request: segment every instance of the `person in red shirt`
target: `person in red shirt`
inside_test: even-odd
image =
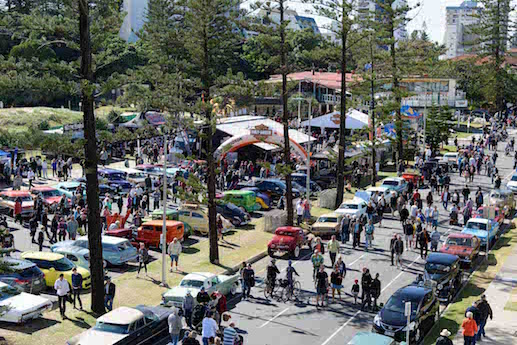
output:
[[[464,340],[464,345],[475,345],[475,338],[478,328],[476,322],[473,318],[473,313],[471,312],[467,312],[466,314],[467,318],[463,320],[462,325]]]
[[[15,224],[18,219],[21,225],[22,223],[22,201],[20,197],[19,197],[17,198],[16,199],[14,208]]]

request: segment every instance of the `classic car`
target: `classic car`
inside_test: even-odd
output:
[[[190,291],[196,302],[196,297],[203,286],[209,295],[213,292],[218,291],[224,295],[235,294],[239,285],[239,275],[234,275],[230,276],[226,275],[217,275],[213,273],[201,272],[195,272],[186,275],[181,281],[179,285],[166,291],[162,296],[162,304],[168,306],[182,307],[187,291]]]
[[[46,298],[28,293],[19,291],[19,290],[5,283],[0,282],[0,321],[15,323],[23,323],[23,322],[41,317],[43,312],[52,310],[52,302]]]
[[[161,238],[163,230],[163,220],[152,220],[143,223],[138,229],[137,233],[136,242],[143,243],[148,247],[161,248]],[[171,243],[175,237],[182,242],[184,239],[184,226],[182,222],[173,220],[166,220],[166,243]]]
[[[50,252],[25,252],[21,254],[21,258],[31,261],[35,264],[42,270],[47,287],[53,288],[55,282],[59,277],[60,274],[64,274],[64,278],[71,284],[72,269],[77,267],[77,272],[81,274],[83,278],[83,289],[89,289],[91,284],[91,279],[89,270],[77,266],[67,259],[62,254]]]
[[[163,210],[162,208],[154,210],[147,218],[144,218],[144,222],[152,220],[154,221],[159,220],[163,220]],[[167,209],[166,212],[166,220],[174,220],[178,221],[179,219],[179,211],[176,209]],[[190,235],[191,235],[193,231],[189,224],[185,222],[183,222],[184,226],[184,232],[183,239],[188,239]]]
[[[475,236],[480,240],[482,247],[486,247],[487,243],[487,239],[488,237],[491,245],[493,245],[499,236],[499,232],[500,226],[497,221],[484,218],[471,218],[467,223],[461,232],[463,234],[467,234]]]
[[[489,197],[489,205],[498,207],[502,209],[506,209],[509,211],[508,214],[511,214],[515,208],[514,193],[510,190],[497,189],[495,190],[491,190]]]
[[[256,211],[261,208],[256,202],[256,197],[255,192],[247,190],[231,190],[223,193],[222,199],[226,202],[231,203],[238,207],[243,208],[247,212],[252,212]]]
[[[88,270],[90,269],[89,256],[89,249],[73,246],[62,247],[54,248],[53,252],[58,253],[63,255],[77,266],[82,267]],[[103,265],[105,269],[107,266],[107,262],[103,259]]]
[[[264,210],[268,210],[272,207],[271,203],[271,200],[267,194],[260,192],[260,190],[256,187],[243,187],[245,188],[241,188],[241,190],[247,190],[252,191],[255,193],[256,197],[256,204],[260,207],[258,208]]]
[[[33,209],[34,204],[33,199],[31,195],[28,191],[23,191],[12,190],[8,191],[4,191],[0,193],[0,208],[4,210],[8,214],[12,217],[14,217],[14,210],[17,197],[20,198],[22,202],[22,217],[28,217],[32,216],[34,210]]]
[[[189,224],[193,231],[206,235],[208,234],[208,210],[204,207],[194,204],[185,204],[180,206],[178,210],[179,214],[179,221]]]
[[[119,170],[125,174],[125,180],[135,185],[139,185],[143,187],[145,186],[145,180],[147,176],[145,173],[140,170],[131,168],[122,168]]]
[[[371,200],[375,192],[377,192],[378,197],[378,201],[383,194],[384,198],[384,199],[386,203],[386,207],[389,207],[391,201],[392,195],[391,191],[389,188],[380,186],[375,186],[377,187],[370,187],[365,190],[365,192],[369,194]]]
[[[268,244],[268,255],[272,257],[273,256],[278,253],[282,254],[287,252],[291,258],[299,258],[301,250],[304,245],[308,245],[312,250],[311,241],[305,234],[301,228],[297,227],[286,226],[277,228],[273,237]]]
[[[344,202],[333,212],[343,215],[348,215],[359,219],[361,216],[366,215],[367,202],[363,199],[356,197],[352,199]]]
[[[412,182],[414,186],[418,187],[423,184],[424,180],[424,176],[417,172],[407,172],[402,174],[402,178],[408,182]]]
[[[157,177],[163,176],[163,170],[159,167],[155,165],[151,164],[143,164],[135,166],[135,169],[145,173],[145,174]]]
[[[472,218],[483,218],[492,219],[496,221],[501,225],[503,224],[506,214],[505,215],[505,210],[500,210],[499,207],[487,206],[480,206],[478,209],[474,210],[472,214]]]
[[[425,275],[430,279],[436,282],[437,286],[435,292],[437,298],[440,302],[449,303],[454,295],[458,290],[461,285],[461,277],[462,271],[460,267],[460,258],[456,255],[441,253],[431,253],[427,258],[425,266]]]
[[[44,204],[49,207],[50,211],[54,211],[61,200],[63,193],[57,189],[52,187],[46,186],[35,186],[31,189],[31,193],[34,198],[39,194],[42,198]]]
[[[79,186],[82,185],[83,189],[83,196],[87,195],[86,194],[85,189],[86,191],[86,184],[83,182],[71,181],[67,181],[69,182],[61,182],[53,186],[60,192],[65,195],[69,198],[71,198],[76,191]]]
[[[291,176],[292,181],[302,186],[306,189],[307,179],[307,174],[305,173],[292,173]],[[322,191],[322,188],[315,182],[309,179],[309,183],[311,194],[314,194]]]
[[[123,172],[118,170],[102,168],[98,170],[99,182],[107,185],[111,187],[120,192],[126,193],[132,188],[132,184],[126,180],[126,174]]]
[[[102,236],[101,239],[103,258],[107,263],[108,265],[115,266],[119,266],[136,260],[138,255],[136,250],[129,241],[128,239],[119,237],[109,236]],[[83,236],[73,241],[64,241],[56,243],[51,246],[51,250],[55,251],[59,248],[73,246],[88,249],[88,236]]]
[[[286,192],[286,185],[284,181],[277,179],[265,179],[261,180],[256,180],[253,185],[258,188],[262,192],[268,195],[273,202],[278,201]],[[293,188],[292,191],[293,197],[296,198],[300,197],[301,194],[299,190]]]
[[[407,190],[408,186],[407,182],[404,178],[400,177],[391,177],[384,179],[381,184],[381,187],[385,187],[389,189],[389,190],[393,190],[397,192],[399,194]]]
[[[342,214],[334,213],[327,213],[329,214],[324,214],[319,217],[316,222],[312,225],[310,229],[311,233],[317,236],[324,236],[339,235],[341,228],[341,223],[343,216]]]
[[[216,203],[216,209],[217,213],[221,215],[225,218],[229,220],[234,226],[242,226],[247,225],[250,220],[250,215],[232,203]]]
[[[346,344],[351,345],[406,345],[406,342],[398,342],[392,338],[377,333],[367,332],[359,332],[354,335],[354,337]]]
[[[507,188],[508,189],[515,193],[517,193],[517,172],[514,172],[511,177],[509,182],[508,182],[506,186]]]
[[[374,319],[372,331],[381,334],[391,337],[398,341],[406,341],[406,332],[409,328],[410,344],[417,344],[422,340],[425,335],[439,319],[439,310],[440,306],[432,288],[423,286],[409,285],[396,291],[388,300]],[[407,323],[408,318],[405,314],[405,302],[411,302],[410,324]]]
[[[173,311],[169,308],[139,305],[135,307],[119,307],[99,317],[96,321],[95,326],[75,336],[67,341],[66,345],[80,345],[101,344],[106,345],[153,344],[168,336],[168,324],[167,320],[169,316]]]
[[[44,274],[33,262],[26,260],[9,257],[0,257],[0,265],[6,268],[0,268],[0,281],[25,292],[37,294],[46,289]]]
[[[457,255],[464,264],[471,265],[478,255],[480,250],[480,240],[475,236],[469,234],[459,233],[455,233],[449,235],[446,240],[442,247],[440,248],[440,252],[450,254]]]

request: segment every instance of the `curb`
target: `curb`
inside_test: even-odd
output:
[[[267,256],[267,251],[264,251],[244,261],[247,263],[253,264],[259,261],[265,257]],[[222,274],[225,275],[229,275],[234,274],[239,271],[240,268],[242,263],[239,264],[234,266],[230,268],[225,270]]]

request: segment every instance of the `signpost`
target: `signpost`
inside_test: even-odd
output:
[[[411,302],[405,302],[405,316],[407,317],[406,334],[406,344],[409,345],[410,343],[410,331],[409,326],[411,322]]]
[[[166,273],[166,261],[167,239],[166,219],[167,209],[167,173],[166,175],[167,169],[167,145],[168,147],[167,139],[167,135],[168,134],[164,133],[164,152],[163,175],[163,216],[162,237],[163,241],[162,242],[162,282],[161,286],[167,286]]]

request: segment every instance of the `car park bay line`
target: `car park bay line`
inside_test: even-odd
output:
[[[358,258],[348,265],[349,268],[351,266],[361,259],[366,255],[366,253],[362,255]]]
[[[421,256],[417,256],[410,265],[403,268],[401,272],[385,286],[381,291],[381,293],[385,291],[388,287],[400,277],[405,271],[416,263],[420,257]]]
[[[339,328],[323,343],[321,344],[323,345],[327,345],[337,334],[353,320],[357,315],[361,313],[361,311],[359,310],[348,320]]]
[[[262,328],[280,316],[288,310],[291,308],[289,307],[287,307],[287,308],[280,312],[272,318],[270,319],[260,326],[257,328]]]

